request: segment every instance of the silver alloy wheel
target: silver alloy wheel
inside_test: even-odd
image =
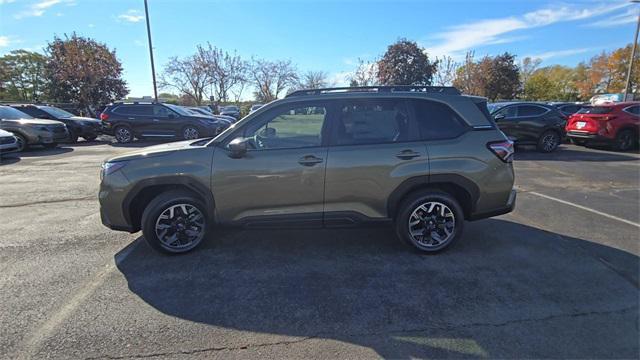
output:
[[[128,128],[124,127],[119,127],[116,131],[115,137],[118,142],[125,143],[130,142],[132,137],[131,132]]]
[[[17,141],[18,149],[17,151],[20,152],[24,150],[25,148],[26,140],[21,136],[19,135],[15,136],[15,137]]]
[[[205,218],[202,212],[198,208],[190,204],[183,203],[170,206],[166,209],[158,216],[155,227],[155,232],[162,246],[170,251],[177,252],[187,250],[194,247],[201,242],[205,234]]]
[[[431,201],[418,206],[412,213],[409,218],[408,227],[410,236],[414,242],[425,248],[436,248],[450,241],[455,236],[455,216],[452,210],[446,205],[440,202]]]
[[[543,144],[543,149],[548,152],[551,151],[557,147],[559,141],[557,133],[551,132],[543,136],[542,140]]]
[[[183,138],[186,140],[198,139],[199,137],[199,133],[197,129],[192,127],[186,127],[183,131]]]

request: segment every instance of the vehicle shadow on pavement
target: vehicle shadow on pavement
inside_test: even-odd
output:
[[[574,147],[569,148],[565,146],[561,146],[555,151],[551,153],[541,153],[534,149],[530,149],[525,147],[518,147],[515,154],[515,161],[537,161],[541,160],[548,161],[584,161],[591,162],[614,161],[636,161],[640,160],[640,157],[631,152],[617,152],[582,148],[581,150]]]
[[[18,162],[21,160],[19,156],[14,154],[10,155],[0,155],[0,166],[13,164]]]
[[[36,147],[30,148],[24,151],[17,153],[21,158],[30,157],[50,156],[54,155],[58,155],[67,153],[75,151],[70,147],[66,144],[60,144],[58,147],[50,149],[45,148],[41,147]]]
[[[396,239],[391,229],[222,231],[196,251],[182,256],[166,256],[154,253],[140,237],[138,246],[123,249],[116,257],[117,267],[127,280],[129,289],[149,305],[165,314],[182,319],[234,330],[339,341],[369,348],[384,358],[447,357],[522,357],[637,358],[639,354],[637,325],[638,299],[637,277],[633,279],[640,263],[638,256],[584,240],[563,236],[502,219],[491,219],[467,224],[465,236],[445,252],[431,256],[419,255]],[[176,329],[170,336],[181,336]]]

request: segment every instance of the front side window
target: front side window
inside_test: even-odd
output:
[[[517,107],[515,106],[506,106],[499,110],[494,113],[494,117],[498,116],[499,115],[504,115],[505,118],[515,118],[517,115]]]
[[[623,110],[631,114],[636,115],[640,115],[640,106],[631,106],[626,108]]]
[[[163,106],[159,105],[154,105],[153,108],[153,113],[154,117],[161,117],[165,118],[169,116],[169,114],[172,114],[172,112],[167,108]]]
[[[451,139],[461,135],[465,130],[462,120],[450,107],[444,104],[432,101],[424,100],[412,100],[415,116],[420,129],[421,139],[426,140]]]
[[[301,104],[297,105],[282,106],[264,115],[255,123],[250,124],[244,133],[245,137],[250,138],[250,145],[257,150],[314,147],[320,146],[322,142],[321,137],[325,121],[327,117],[327,109],[324,105],[316,104]]]
[[[519,106],[518,107],[517,116],[519,117],[534,116],[538,116],[543,114],[549,110],[545,108],[540,106],[532,105],[521,105]]]
[[[356,101],[344,103],[338,111],[332,144],[339,145],[382,144],[415,140],[417,128],[410,120],[404,101],[396,100],[369,100],[365,101]]]
[[[64,110],[55,107],[47,106],[43,106],[40,108],[43,112],[44,111],[57,118],[70,118],[74,116],[73,114]]]

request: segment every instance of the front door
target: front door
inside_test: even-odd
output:
[[[215,151],[213,167],[212,184],[219,222],[255,227],[287,225],[320,226],[322,221],[325,167],[328,153],[325,141],[330,108],[321,102],[299,102],[294,104],[283,104],[263,114],[241,128]],[[250,148],[242,158],[232,158],[225,144],[237,137],[249,138]]]
[[[510,105],[504,107],[493,114],[496,122],[499,128],[510,140],[515,141],[519,140],[519,128],[518,124],[519,120],[517,114],[517,105]]]

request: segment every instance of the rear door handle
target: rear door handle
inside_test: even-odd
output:
[[[319,163],[323,162],[323,159],[317,157],[313,155],[306,155],[308,156],[304,156],[298,160],[298,163],[304,166],[312,166]]]
[[[404,150],[402,151],[395,156],[398,158],[404,160],[409,160],[420,156],[420,153],[418,153],[412,150]]]

